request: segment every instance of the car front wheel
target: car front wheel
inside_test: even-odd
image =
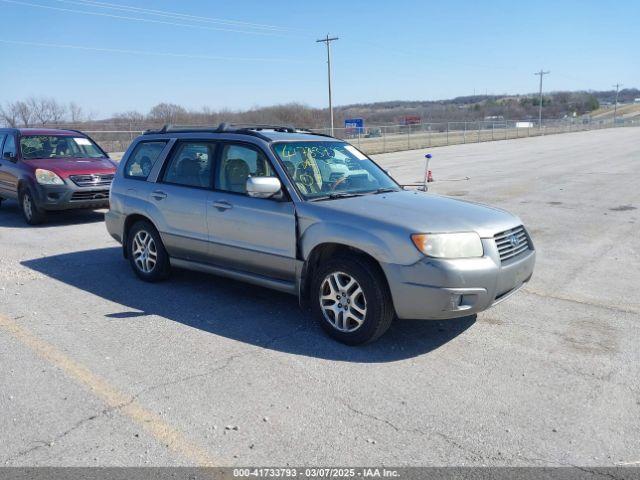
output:
[[[152,224],[146,221],[139,221],[132,226],[127,236],[127,254],[132,268],[138,277],[145,281],[154,282],[162,280],[168,277],[170,266],[169,257],[165,249],[159,234]]]
[[[45,219],[45,212],[39,208],[35,201],[32,192],[27,188],[25,188],[20,191],[19,199],[24,219],[30,225],[36,225],[42,223]]]
[[[338,341],[350,345],[356,345],[373,342],[387,331],[395,315],[391,297],[384,276],[373,262],[357,256],[351,257],[342,256],[330,260],[319,267],[314,274],[311,305],[316,319],[327,333]]]

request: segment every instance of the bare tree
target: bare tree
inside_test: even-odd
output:
[[[52,98],[39,97],[39,98],[31,97],[26,100],[26,103],[30,109],[35,119],[41,125],[61,123],[66,113],[66,107]]]
[[[11,103],[7,103],[4,107],[0,105],[0,119],[6,126],[14,128],[17,127],[19,115],[17,104],[19,102],[13,102]]]
[[[35,120],[42,125],[44,125],[50,121],[49,113],[46,107],[45,100],[41,98],[30,97],[25,101]]]
[[[74,102],[70,102],[68,108],[70,121],[75,124],[83,122],[85,120],[85,116],[83,110],[81,106]]]
[[[49,109],[51,118],[53,123],[56,124],[60,123],[64,118],[66,114],[67,110],[65,106],[59,103],[55,99],[51,98],[47,100],[47,105]]]
[[[114,117],[117,121],[130,123],[131,124],[142,124],[145,118],[143,114],[137,111],[126,111],[128,112],[117,113]]]
[[[28,127],[31,125],[33,118],[33,112],[27,102],[23,101],[16,102],[16,104],[18,113],[18,117],[20,121],[24,127]]]
[[[186,109],[178,105],[169,103],[160,103],[151,109],[148,116],[151,120],[161,122],[167,124],[175,123],[186,120],[188,116]]]

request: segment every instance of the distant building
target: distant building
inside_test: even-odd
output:
[[[634,101],[634,103],[640,103],[640,98],[635,98]]]
[[[406,115],[408,116],[401,117],[399,120],[400,125],[416,125],[421,123],[421,117],[416,115]]]

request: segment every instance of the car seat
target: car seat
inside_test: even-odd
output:
[[[177,177],[179,178],[180,182],[187,185],[204,187],[200,174],[201,169],[199,161],[189,158],[182,158],[178,166],[178,173]]]
[[[145,155],[140,158],[139,163],[139,167],[142,173],[142,176],[147,177],[149,174],[153,166],[150,157],[149,157]]]
[[[246,180],[250,174],[250,170],[247,162],[241,159],[228,159],[225,164],[224,174],[225,186],[228,191],[234,192],[245,193],[246,191]]]
[[[55,155],[58,156],[66,156],[69,148],[67,140],[61,140],[57,142],[55,149]]]

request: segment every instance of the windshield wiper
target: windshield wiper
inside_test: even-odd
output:
[[[314,202],[317,201],[329,200],[342,198],[346,198],[362,196],[366,193],[359,193],[339,192],[336,192],[313,198],[308,201]]]
[[[397,188],[393,187],[382,187],[384,188],[379,188],[373,191],[367,193],[379,194],[384,193],[388,193],[400,191]]]

